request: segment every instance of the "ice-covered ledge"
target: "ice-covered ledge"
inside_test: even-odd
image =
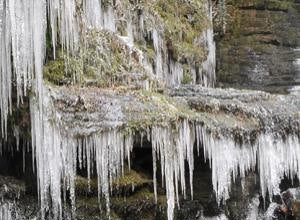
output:
[[[179,119],[185,118],[191,121],[200,123],[210,130],[225,134],[252,134],[264,132],[270,132],[279,134],[283,136],[288,133],[299,133],[300,127],[300,97],[293,95],[274,95],[259,91],[205,88],[200,86],[187,86],[174,89],[163,94],[136,90],[128,91],[124,88],[118,89],[81,88],[71,87],[55,87],[51,86],[49,89],[55,108],[56,112],[61,121],[63,126],[68,132],[77,135],[87,135],[108,128],[124,127],[135,128],[146,128],[153,125],[163,125]]]

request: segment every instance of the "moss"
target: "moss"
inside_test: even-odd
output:
[[[43,78],[48,82],[57,85],[68,85],[76,83],[81,81],[82,69],[82,64],[81,60],[74,56],[69,55],[64,52],[60,51],[58,51],[56,59],[48,61],[44,66],[43,71]]]
[[[265,2],[266,6],[265,7],[270,10],[275,10],[288,11],[291,7],[291,5],[292,1],[288,1],[276,0],[269,0]]]
[[[56,60],[47,62],[45,69],[45,79],[48,81],[57,85],[66,84],[79,84],[83,86],[112,87],[139,85],[147,73],[142,64],[139,63],[138,52],[134,54],[116,34],[104,31],[89,30],[80,49],[67,59],[63,57]],[[204,29],[210,25],[205,6],[206,0],[194,1],[183,0],[177,1],[173,0],[141,1],[135,1],[125,0],[118,4],[111,0],[106,0],[101,3],[105,11],[109,6],[113,6],[116,12],[118,17],[132,18],[133,25],[137,24],[137,19],[141,13],[148,17],[144,24],[147,31],[155,28],[161,32],[167,50],[162,53],[163,58],[170,58],[185,64],[196,64],[201,63],[205,55],[204,49],[200,38]],[[135,37],[138,42],[135,42],[136,46],[144,52],[150,63],[152,63],[155,57],[155,52],[150,33],[140,30],[135,30],[140,31],[143,36]],[[120,19],[115,22],[119,35],[126,35],[126,19]],[[142,80],[135,75],[144,75]],[[50,47],[51,40],[47,38]]]
[[[107,214],[103,209],[101,212],[99,205],[99,201],[97,197],[77,197],[76,200],[76,215],[77,219],[81,219],[100,220],[98,219],[105,220],[118,220],[122,219],[113,211],[115,210],[109,210],[111,211],[109,217]],[[105,202],[101,203],[102,208],[106,206]]]
[[[76,191],[80,194],[85,194],[82,192],[87,192],[89,190],[89,186],[91,191],[92,192],[97,192],[98,185],[97,180],[96,178],[91,178],[90,181],[90,185],[88,182],[88,178],[80,176],[77,176],[76,179],[75,183],[76,187]]]
[[[57,58],[56,60],[48,62],[44,67],[43,73],[44,79],[55,84],[59,84],[58,85],[63,83],[65,79],[65,63],[64,59],[60,58]]]
[[[208,19],[206,15],[203,1],[189,1],[183,0],[179,1],[169,0],[159,0],[154,2],[153,8],[161,17],[163,21],[164,29],[164,37],[171,57],[175,60],[179,60],[183,61],[182,57],[191,61],[196,59],[201,60],[203,59],[203,50],[199,44],[195,44],[195,40],[200,37],[204,29],[210,25]]]
[[[183,84],[190,84],[192,82],[192,78],[190,74],[186,72],[185,71],[181,82]]]
[[[153,204],[155,200],[154,193],[147,188],[145,188],[126,198],[115,197],[111,199],[113,205],[121,205],[125,203],[127,205],[131,205],[138,204],[142,201],[148,201]],[[166,197],[164,196],[158,196],[158,205],[166,206]]]
[[[129,187],[143,185],[148,183],[152,183],[152,180],[149,179],[144,177],[140,174],[137,172],[133,170],[129,170],[129,169],[125,167],[124,175],[121,176],[113,180],[113,187],[124,187],[131,186]]]

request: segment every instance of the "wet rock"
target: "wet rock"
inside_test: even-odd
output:
[[[25,193],[25,184],[24,182],[13,177],[7,176],[0,176],[0,196],[1,198],[12,199],[18,198]]]
[[[185,201],[187,202],[183,202],[182,206],[181,206],[179,211],[178,209],[178,215],[177,219],[186,220],[200,220],[202,216],[203,212],[203,208],[199,201]]]
[[[249,214],[250,207],[254,197],[255,197],[258,192],[259,194],[259,186],[257,181],[257,177],[255,173],[251,173],[246,177],[242,179],[235,182],[232,187],[231,195],[230,199],[226,201],[226,213],[228,213],[228,215],[229,219],[234,220],[246,219]],[[258,209],[259,201],[258,203],[257,207]]]
[[[289,89],[300,84],[298,71],[295,67],[293,61],[299,57],[299,53],[292,49],[297,48],[300,44],[299,32],[300,28],[299,23],[300,19],[299,8],[299,4],[295,4],[291,1],[276,1],[272,0],[262,1],[259,0],[255,1],[228,1],[227,4],[228,15],[227,20],[227,33],[217,40],[217,71],[218,85],[224,87],[244,88],[284,93]]]

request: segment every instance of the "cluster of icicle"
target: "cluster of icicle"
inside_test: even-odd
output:
[[[179,127],[173,131],[171,126],[164,127],[158,126],[152,126],[151,139],[152,144],[153,168],[153,172],[155,200],[157,201],[157,193],[156,176],[157,168],[156,166],[157,158],[160,159],[161,165],[161,170],[162,178],[165,183],[166,192],[168,209],[167,211],[168,215],[168,220],[172,220],[176,201],[179,208],[179,182],[180,184],[182,194],[186,197],[185,166],[185,162],[188,162],[190,179],[191,197],[193,194],[193,186],[194,154],[193,150],[193,146],[195,142],[195,133],[193,127],[189,124],[188,120],[184,120],[183,122],[179,123]]]
[[[199,78],[201,84],[207,87],[213,87],[215,83],[216,79],[216,75],[215,71],[216,67],[216,48],[214,38],[214,34],[213,27],[210,27],[203,31],[203,40],[206,45],[207,51],[207,55],[206,60],[202,63],[202,67],[201,71],[202,73]],[[212,3],[211,1],[208,1],[207,7],[208,17],[209,18],[211,23],[213,22],[213,18]]]
[[[14,219],[12,213],[12,211],[11,210],[13,205],[10,203],[2,203],[4,204],[0,204],[0,220],[12,220]]]
[[[30,103],[32,126],[32,144],[33,160],[36,161],[36,170],[38,182],[38,188],[42,219],[44,220],[45,212],[51,209],[52,219],[63,219],[62,194],[65,201],[66,197],[66,192],[69,191],[73,213],[75,216],[75,181],[77,164],[82,168],[86,168],[89,182],[94,169],[97,171],[98,183],[99,203],[102,196],[106,199],[107,209],[109,215],[109,196],[113,179],[123,174],[124,170],[124,158],[130,158],[130,154],[133,144],[132,134],[125,134],[116,129],[112,129],[94,134],[88,137],[80,138],[70,137],[59,129],[56,124],[51,121],[60,118],[52,111],[50,99],[46,96],[43,100],[43,111],[40,111],[39,107],[33,98]]]
[[[160,159],[161,175],[166,191],[168,210],[168,220],[172,220],[175,205],[179,206],[179,194],[186,196],[186,181],[185,176],[186,170],[185,161],[188,165],[191,198],[193,194],[194,145],[199,153],[202,146],[205,157],[209,161],[212,171],[212,181],[218,204],[229,198],[231,185],[236,178],[246,176],[247,172],[254,171],[257,165],[260,176],[261,191],[264,198],[269,191],[269,196],[279,193],[279,186],[281,179],[285,176],[292,178],[299,175],[300,167],[300,145],[299,138],[295,135],[289,135],[283,139],[272,134],[261,134],[255,144],[237,144],[231,135],[217,137],[214,133],[210,132],[203,126],[183,119],[175,128],[171,126],[157,126],[153,125],[148,133],[148,139],[152,142],[154,190],[155,197],[157,201],[157,186],[156,182],[157,169],[156,162]],[[130,132],[125,134],[117,128],[98,132],[87,137],[75,138],[66,133],[59,124],[60,116],[56,113],[49,97],[45,96],[43,100],[43,111],[40,111],[39,106],[34,99],[31,99],[32,141],[33,157],[36,162],[40,202],[43,213],[51,207],[54,219],[62,219],[63,211],[61,195],[66,195],[66,191],[69,191],[73,207],[75,207],[75,190],[76,164],[87,169],[89,180],[92,173],[96,169],[98,180],[99,203],[102,197],[106,199],[106,208],[109,214],[109,198],[113,179],[123,174],[124,166],[124,161],[127,157],[130,167],[130,153],[133,147],[133,136]],[[44,91],[44,95],[48,92]]]
[[[167,54],[164,41],[161,33],[157,30],[153,28],[152,35],[153,43],[155,51],[155,58],[154,56],[155,63],[154,67],[156,67],[151,71],[160,79],[165,80],[168,86],[174,86],[179,85],[182,83],[184,76],[184,71],[183,66],[180,62],[167,58]],[[202,85],[206,87],[213,87],[215,83],[215,69],[216,65],[215,56],[215,46],[213,30],[211,27],[203,32],[201,40],[205,45],[207,49],[207,57],[202,64],[203,65],[198,67],[194,64],[189,65],[189,72],[191,79],[191,84],[198,84]],[[212,8],[209,8],[208,11],[209,18],[213,19],[211,13]],[[147,66],[147,62],[145,65]]]
[[[205,157],[209,159],[212,172],[212,180],[218,203],[229,198],[230,188],[232,182],[238,177],[243,177],[250,171],[254,171],[257,165],[260,178],[260,186],[262,195],[265,199],[268,191],[271,200],[273,195],[280,193],[279,185],[282,179],[286,176],[292,179],[292,178],[299,177],[300,171],[300,141],[297,134],[291,134],[284,138],[272,133],[261,134],[254,145],[246,144],[240,145],[235,143],[234,139],[230,137],[221,137],[217,138],[205,132],[202,127],[196,127],[197,133],[202,134],[202,138]]]
[[[98,180],[98,190],[99,204],[102,197],[106,198],[106,208],[108,215],[110,208],[110,193],[113,179],[124,174],[124,160],[128,157],[128,164],[130,168],[130,153],[133,147],[133,137],[131,132],[124,133],[116,128],[93,134],[91,136],[80,138],[71,137],[59,128],[57,121],[59,121],[59,116],[55,111],[45,89],[43,101],[43,109],[41,112],[36,99],[32,98],[30,103],[32,131],[32,145],[33,159],[36,163],[36,170],[38,182],[38,188],[42,219],[43,219],[47,210],[51,210],[53,219],[63,219],[63,208],[62,203],[66,198],[66,192],[69,191],[71,202],[75,211],[75,188],[76,168],[78,163],[80,168],[87,168],[88,182],[96,169]],[[148,135],[153,144],[154,176],[155,199],[157,200],[156,177],[156,158],[160,159],[162,164],[161,169],[162,174],[165,180],[168,202],[168,219],[172,220],[176,201],[179,206],[179,197],[178,188],[180,179],[181,192],[186,196],[185,169],[185,160],[187,160],[189,165],[190,183],[193,183],[193,145],[195,141],[195,136],[191,126],[187,120],[184,120],[175,131],[170,127],[153,126],[151,134]]]

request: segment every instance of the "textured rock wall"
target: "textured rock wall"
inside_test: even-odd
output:
[[[217,54],[218,60],[217,70],[218,81],[218,85],[228,87],[257,89],[275,92],[283,92],[292,87],[299,84],[299,71],[295,65],[295,60],[299,57],[299,53],[295,50],[300,44],[300,9],[299,4],[289,0],[281,1],[269,0],[265,1],[259,0],[235,1],[227,1],[227,28],[225,34],[221,33],[218,37],[218,50]]]

